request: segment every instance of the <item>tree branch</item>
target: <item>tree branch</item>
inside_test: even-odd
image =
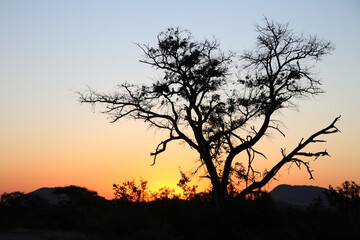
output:
[[[261,181],[255,182],[248,187],[243,190],[239,195],[243,197],[248,194],[252,192],[253,190],[262,188],[266,184],[272,179],[283,166],[288,163],[293,162],[297,164],[301,164],[305,165],[310,176],[310,178],[313,178],[312,174],[312,170],[310,169],[309,164],[300,159],[296,158],[296,156],[315,157],[315,159],[321,156],[329,156],[329,154],[325,151],[313,153],[309,153],[299,152],[303,149],[309,144],[319,142],[315,139],[322,135],[330,134],[340,132],[338,128],[334,124],[340,119],[340,115],[339,117],[335,118],[333,122],[327,127],[317,132],[312,135],[307,139],[305,141],[301,140],[297,147],[287,155],[282,149],[283,159],[279,162],[265,175]]]
[[[174,140],[178,140],[182,138],[180,137],[170,136],[169,138],[165,140],[158,144],[157,148],[156,148],[155,152],[151,153],[150,152],[150,156],[154,156],[154,159],[152,164],[151,165],[151,166],[155,165],[156,161],[156,159],[158,155],[159,154],[165,151],[166,149],[167,144],[172,141]]]

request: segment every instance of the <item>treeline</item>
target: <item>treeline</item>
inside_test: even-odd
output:
[[[127,180],[120,184],[113,184],[114,197],[114,201],[121,202],[150,202],[158,200],[180,199],[185,200],[211,201],[212,197],[212,193],[211,188],[201,192],[197,192],[198,185],[194,185],[190,186],[189,184],[191,181],[190,177],[180,170],[181,178],[176,185],[182,189],[182,194],[176,194],[175,189],[165,186],[161,188],[156,192],[150,191],[147,186],[148,182],[140,178],[140,182],[137,186],[135,180]]]
[[[335,188],[331,187],[328,196],[331,207],[326,209],[314,204],[305,209],[287,208],[276,208],[269,194],[264,193],[245,199],[234,197],[229,197],[221,203],[215,204],[211,197],[211,192],[203,193],[196,193],[196,186],[188,186],[186,181],[182,181],[184,194],[180,196],[166,190],[151,196],[151,192],[147,190],[145,181],[141,180],[137,186],[134,181],[127,181],[114,186],[114,199],[110,201],[98,196],[96,192],[81,187],[71,186],[56,189],[58,194],[66,193],[69,198],[57,204],[50,204],[43,199],[18,192],[2,194],[0,206],[0,231],[8,231],[12,229],[27,229],[48,230],[85,233],[89,239],[99,240],[104,239],[247,239],[263,239],[267,238],[288,239],[349,239],[360,234],[360,187],[354,182],[345,182],[342,186]]]

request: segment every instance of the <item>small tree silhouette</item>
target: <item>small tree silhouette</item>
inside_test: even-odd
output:
[[[326,196],[331,206],[340,211],[357,216],[360,216],[360,186],[353,181],[345,181],[342,185],[342,186],[334,188],[330,185],[329,187],[329,191],[326,192]]]
[[[24,199],[25,195],[23,192],[17,191],[15,192],[11,192],[9,193],[5,192],[1,195],[0,199],[0,203],[5,205],[12,206],[20,206],[22,202]]]
[[[147,190],[147,184],[148,182],[141,179],[140,180],[140,186],[136,186],[135,181],[136,180],[130,180],[132,181],[127,180],[121,184],[113,184],[113,188],[116,201],[117,200],[119,200],[127,202],[141,202],[148,201],[149,195],[148,197],[149,194]]]
[[[191,181],[189,176],[187,176],[184,172],[180,170],[180,173],[181,177],[177,185],[178,186],[182,189],[184,197],[188,200],[194,199],[197,193],[196,193],[198,185],[188,186],[188,184]]]

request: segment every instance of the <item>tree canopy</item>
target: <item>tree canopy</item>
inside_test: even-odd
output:
[[[244,183],[240,195],[245,195],[261,189],[286,163],[294,163],[299,166],[304,165],[312,179],[312,171],[306,158],[328,155],[326,151],[314,152],[304,152],[303,150],[308,144],[322,141],[318,136],[339,132],[335,125],[339,118],[335,119],[329,126],[315,133],[307,139],[302,139],[297,147],[287,155],[282,149],[282,157],[270,171],[260,172],[252,166],[256,155],[266,157],[263,153],[255,148],[256,143],[272,130],[282,133],[275,120],[274,113],[297,104],[294,100],[322,93],[321,84],[313,70],[316,63],[333,50],[331,41],[322,40],[315,36],[306,36],[296,33],[286,24],[278,23],[265,19],[263,26],[256,25],[255,29],[258,34],[255,49],[238,54],[233,52],[225,52],[220,49],[220,44],[216,39],[196,41],[189,31],[178,28],[169,28],[157,36],[157,46],[137,44],[146,56],[140,62],[163,71],[163,76],[151,85],[136,85],[124,83],[115,92],[108,94],[100,93],[92,89],[79,93],[81,103],[100,104],[105,106],[104,113],[110,115],[113,123],[125,117],[146,121],[150,126],[164,130],[168,136],[156,146],[156,150],[150,154],[154,157],[154,165],[158,155],[165,151],[168,144],[177,141],[182,141],[198,152],[207,177],[211,180],[215,197],[218,200],[226,196],[231,179],[236,176]],[[247,159],[234,159],[242,152],[247,153]]]

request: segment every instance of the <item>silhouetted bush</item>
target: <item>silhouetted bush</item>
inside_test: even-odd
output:
[[[340,187],[333,188],[330,184],[329,189],[329,190],[330,191],[326,192],[326,196],[329,202],[331,207],[332,207],[338,211],[356,217],[360,217],[360,186],[353,181],[349,182],[348,180],[341,184],[343,185]]]

